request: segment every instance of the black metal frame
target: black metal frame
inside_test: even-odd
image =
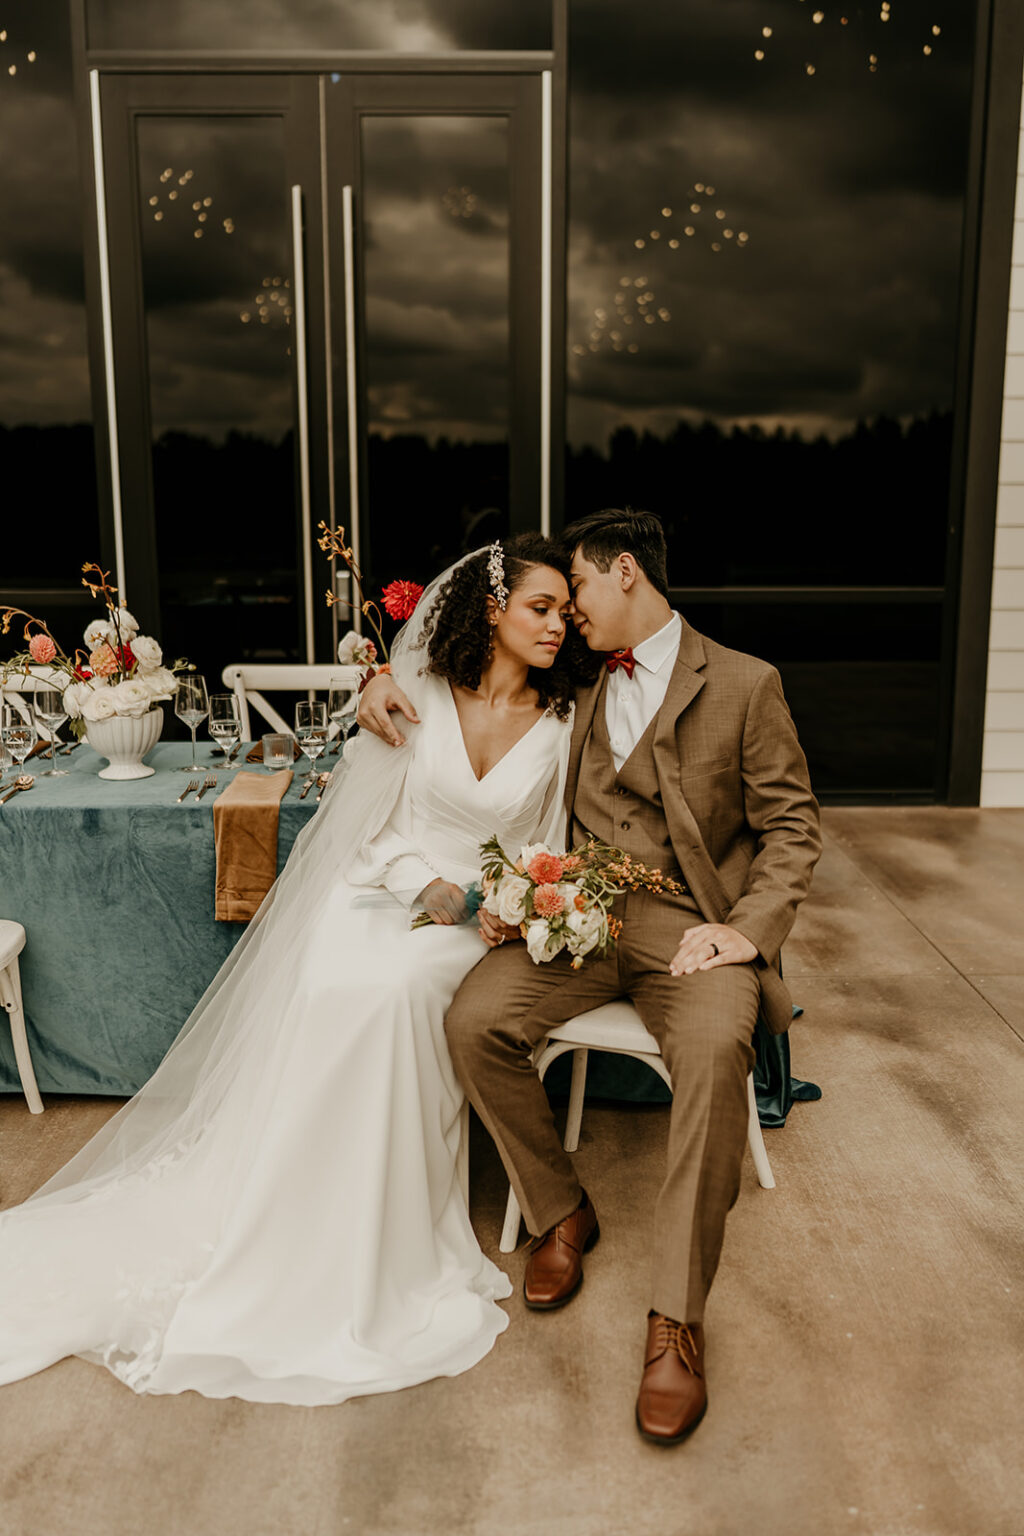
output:
[[[974,805],[979,799],[1000,422],[1018,135],[1024,12],[1017,0],[978,0],[972,117],[961,285],[946,587],[923,589],[748,588],[692,589],[691,600],[739,602],[944,602],[943,701],[935,799]],[[113,541],[104,382],[87,69],[99,68],[105,76],[157,74],[170,76],[236,73],[257,76],[280,74],[535,74],[549,68],[553,75],[552,388],[552,523],[556,529],[563,521],[564,483],[568,0],[553,0],[552,50],[545,52],[396,55],[362,52],[230,54],[215,52],[168,55],[87,50],[84,0],[70,0],[82,161],[86,278],[104,563],[112,564]],[[914,803],[921,795],[902,794],[892,797]]]

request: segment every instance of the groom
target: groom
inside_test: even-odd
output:
[[[677,879],[683,894],[626,893],[615,905],[624,927],[612,955],[573,971],[566,953],[534,966],[517,934],[482,912],[483,934],[493,948],[461,985],[445,1023],[453,1062],[469,1098],[494,1139],[533,1237],[524,1280],[526,1306],[544,1311],[565,1305],[581,1285],[583,1256],[599,1235],[597,1216],[556,1133],[546,1094],[531,1065],[531,1051],[552,1027],[614,998],[629,997],[659,1046],[673,1082],[667,1168],[655,1210],[652,1302],[636,1415],[641,1434],[659,1444],[677,1444],[697,1426],[705,1411],[703,1310],[720,1256],[726,1215],[737,1198],[748,1117],[746,1078],[755,1058],[751,1039],[759,1012],[776,1034],[789,1026],[792,1003],[779,973],[779,956],[821,849],[818,817],[805,762],[775,669],[695,632],[669,605],[664,536],[658,519],[648,514],[608,509],[573,523],[561,538],[572,559],[573,621],[591,649],[607,654],[599,681],[577,700],[566,791],[569,848],[592,836]],[[400,739],[385,712],[408,704],[388,678],[365,693],[359,720],[390,740]]]

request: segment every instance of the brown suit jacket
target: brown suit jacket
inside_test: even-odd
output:
[[[781,1034],[791,1023],[791,998],[780,976],[780,950],[808,888],[821,848],[818,808],[811,790],[806,763],[776,670],[761,660],[728,649],[699,634],[684,621],[678,656],[655,727],[652,757],[675,856],[705,921],[733,925],[757,946],[763,1016],[771,1031]],[[569,760],[565,807],[571,816],[583,750],[605,678],[578,697]]]

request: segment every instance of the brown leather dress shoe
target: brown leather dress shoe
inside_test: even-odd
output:
[[[701,1324],[682,1324],[653,1310],[649,1315],[645,1365],[636,1407],[637,1425],[644,1438],[656,1444],[676,1444],[688,1436],[699,1424],[707,1409],[707,1393],[704,1378],[704,1336]]]
[[[599,1235],[599,1225],[592,1205],[584,1190],[579,1207],[546,1233],[533,1240],[524,1276],[524,1298],[527,1307],[534,1310],[551,1310],[564,1305],[578,1289],[582,1282],[582,1255],[594,1245]]]

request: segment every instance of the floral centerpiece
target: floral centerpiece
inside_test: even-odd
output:
[[[610,953],[621,930],[621,922],[609,913],[614,898],[627,890],[645,890],[668,894],[680,894],[683,888],[677,882],[635,860],[621,850],[591,839],[570,853],[556,854],[543,844],[524,845],[517,860],[510,859],[495,836],[481,846],[483,861],[483,908],[509,926],[519,926],[532,961],[537,964],[549,961],[564,949],[572,956],[572,967],[579,970],[588,954],[600,959]]]
[[[156,706],[174,695],[177,673],[193,669],[183,658],[165,667],[161,647],[152,637],[140,633],[137,620],[118,602],[118,591],[98,564],[84,564],[82,582],[94,598],[103,598],[107,616],[90,622],[84,633],[85,650],[79,648],[69,655],[59,644],[44,621],[14,606],[0,612],[0,635],[8,635],[15,620],[22,617],[25,648],[1,664],[5,679],[16,671],[28,675],[32,667],[49,667],[53,686],[61,689],[72,732],[80,738],[88,731],[93,746],[112,760],[105,777],[141,777],[153,770],[133,767],[158,739],[163,716]],[[141,721],[151,717],[145,727],[119,732],[112,750],[127,770],[117,769],[102,727],[112,721]]]

